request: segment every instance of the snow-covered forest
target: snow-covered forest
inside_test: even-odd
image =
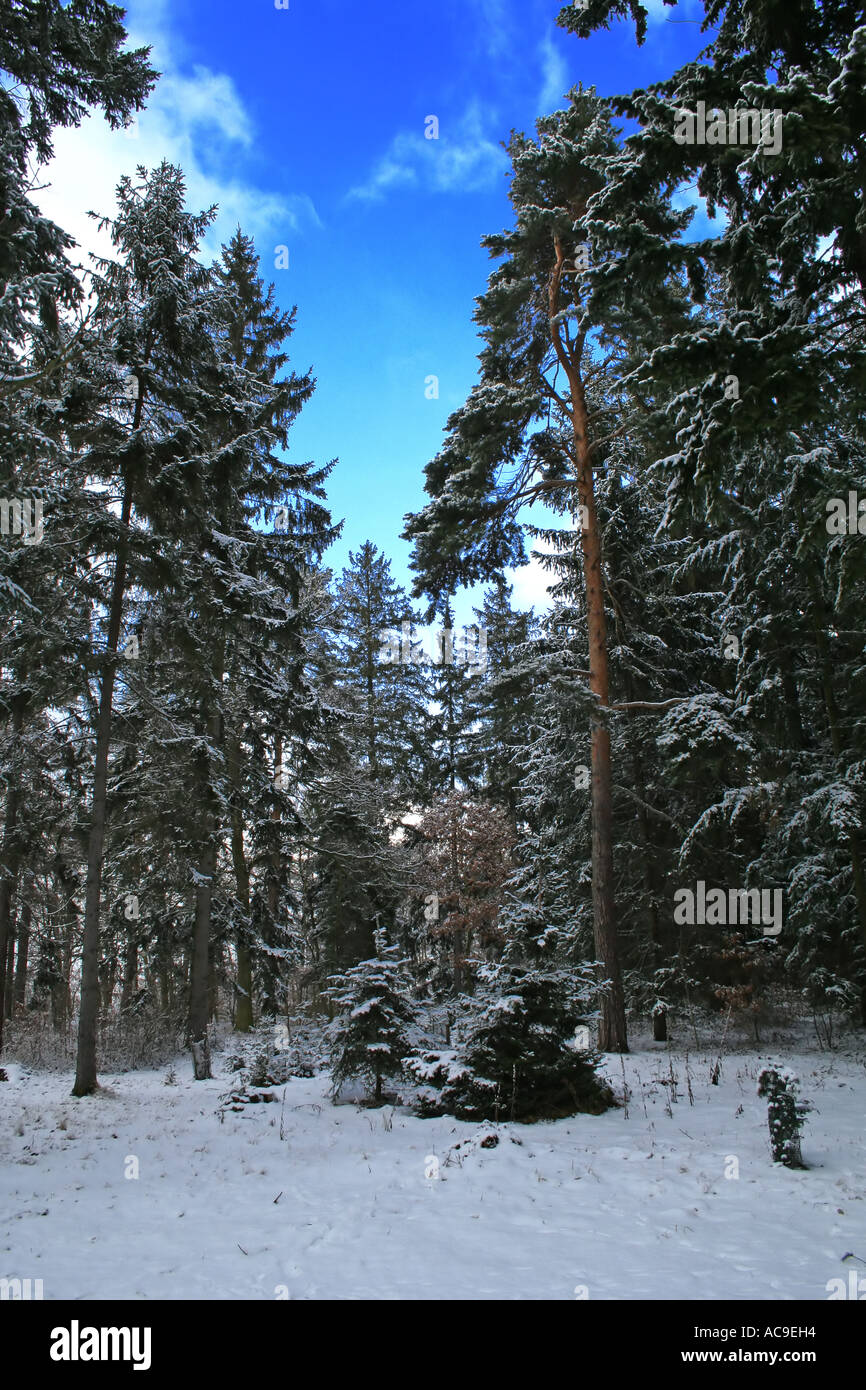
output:
[[[618,98],[581,86],[507,145],[511,221],[485,236],[490,278],[477,284],[478,376],[425,470],[425,504],[405,515],[413,578],[400,584],[389,554],[332,510],[328,487],[339,460],[298,458],[291,429],[314,396],[316,366],[298,363],[291,340],[305,308],[281,303],[264,249],[240,226],[215,258],[205,249],[216,211],[191,206],[182,167],[131,165],[102,217],[112,253],[91,259],[40,208],[35,189],[59,130],[77,128],[88,110],[118,129],[144,109],[160,76],[107,0],[0,0],[0,1295],[20,1299],[566,1299],[837,1300],[866,1298],[866,428],[866,28],[857,5],[707,0],[705,56]],[[647,12],[637,0],[583,0],[557,17],[575,48],[620,18],[624,45],[643,43]],[[529,609],[518,602],[512,576],[535,553],[548,574],[549,602]],[[345,566],[327,554],[347,526],[354,539]]]

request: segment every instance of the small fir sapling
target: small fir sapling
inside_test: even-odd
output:
[[[409,1065],[414,1077],[426,1085],[421,1104],[422,1114],[452,1114],[462,1119],[531,1122],[581,1113],[601,1114],[615,1102],[609,1089],[596,1074],[597,1053],[574,1043],[575,1031],[585,1014],[585,1002],[579,999],[572,972],[540,969],[503,962],[482,968],[480,978],[488,996],[469,1025],[467,1035],[456,1056],[428,1054]]]
[[[385,946],[383,933],[376,932],[377,956],[360,962],[340,975],[332,977],[334,984],[329,994],[341,1011],[329,1027],[332,1074],[332,1097],[336,1099],[347,1079],[361,1078],[366,1082],[372,1103],[377,1106],[382,1104],[384,1078],[399,1075],[412,1048],[412,1027],[415,1017],[408,980],[404,973],[405,962],[397,958],[397,948]]]
[[[791,1168],[804,1168],[800,1145],[800,1130],[811,1106],[809,1102],[798,1097],[799,1078],[787,1068],[778,1069],[769,1067],[762,1070],[758,1079],[758,1096],[768,1100],[768,1119],[773,1159]]]

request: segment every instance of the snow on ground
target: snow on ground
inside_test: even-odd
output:
[[[850,1251],[866,1260],[866,1064],[856,1052],[782,1054],[751,1050],[726,1057],[719,1086],[710,1085],[711,1054],[689,1057],[693,1105],[689,1101],[684,1053],[646,1045],[624,1059],[629,1109],[535,1125],[480,1126],[448,1119],[420,1120],[399,1107],[370,1110],[328,1101],[326,1074],[275,1088],[280,1102],[218,1113],[232,1078],[194,1083],[187,1058],[177,1061],[177,1084],[165,1084],[165,1069],[104,1076],[102,1093],[80,1101],[70,1097],[71,1073],[25,1073],[13,1063],[0,1087],[0,1277],[42,1279],[45,1299],[723,1299],[826,1300],[828,1280],[866,1273],[866,1262],[841,1260]],[[757,1072],[770,1059],[794,1067],[814,1108],[803,1135],[807,1171],[787,1171],[770,1161],[765,1104],[755,1095]],[[623,1094],[620,1058],[604,1063],[615,1088]],[[479,1142],[492,1131],[499,1136],[494,1148]],[[671,1065],[677,1100],[669,1102]]]

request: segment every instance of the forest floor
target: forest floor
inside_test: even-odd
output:
[[[195,1084],[187,1057],[177,1059],[175,1083],[166,1085],[166,1068],[105,1075],[101,1092],[82,1101],[70,1098],[71,1073],[27,1071],[12,1061],[0,1089],[0,1277],[42,1279],[45,1299],[798,1299],[827,1300],[829,1280],[866,1276],[866,1059],[861,1041],[832,1051],[741,1049],[725,1056],[718,1086],[710,1083],[714,1054],[643,1043],[627,1057],[603,1064],[620,1098],[628,1085],[628,1107],[549,1123],[484,1125],[417,1118],[398,1105],[375,1110],[328,1101],[326,1073],[275,1088],[277,1101],[220,1110],[233,1081],[227,1073]],[[803,1134],[804,1172],[771,1163],[765,1103],[756,1097],[756,1074],[770,1060],[795,1068],[813,1108]],[[213,1059],[218,1074],[229,1053]]]

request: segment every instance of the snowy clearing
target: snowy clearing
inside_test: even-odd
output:
[[[741,1051],[726,1057],[719,1086],[709,1084],[713,1054],[690,1054],[691,1105],[684,1052],[647,1045],[624,1059],[629,1109],[535,1125],[475,1125],[450,1119],[420,1120],[398,1106],[372,1110],[328,1101],[326,1074],[276,1087],[277,1102],[218,1112],[233,1080],[225,1074],[200,1084],[186,1078],[188,1059],[178,1059],[178,1084],[165,1084],[165,1069],[106,1076],[98,1096],[74,1101],[68,1073],[27,1073],[13,1063],[0,1090],[0,1277],[43,1279],[45,1299],[705,1299],[826,1300],[828,1280],[866,1271],[848,1252],[866,1258],[865,1141],[866,1067],[855,1051],[786,1054],[814,1108],[804,1133],[805,1172],[771,1164],[765,1105],[755,1094],[756,1073],[779,1054],[768,1050]],[[621,1097],[622,1066],[609,1057],[604,1068]],[[493,1132],[499,1143],[483,1148],[480,1141]],[[677,1100],[669,1103],[672,1067]]]

